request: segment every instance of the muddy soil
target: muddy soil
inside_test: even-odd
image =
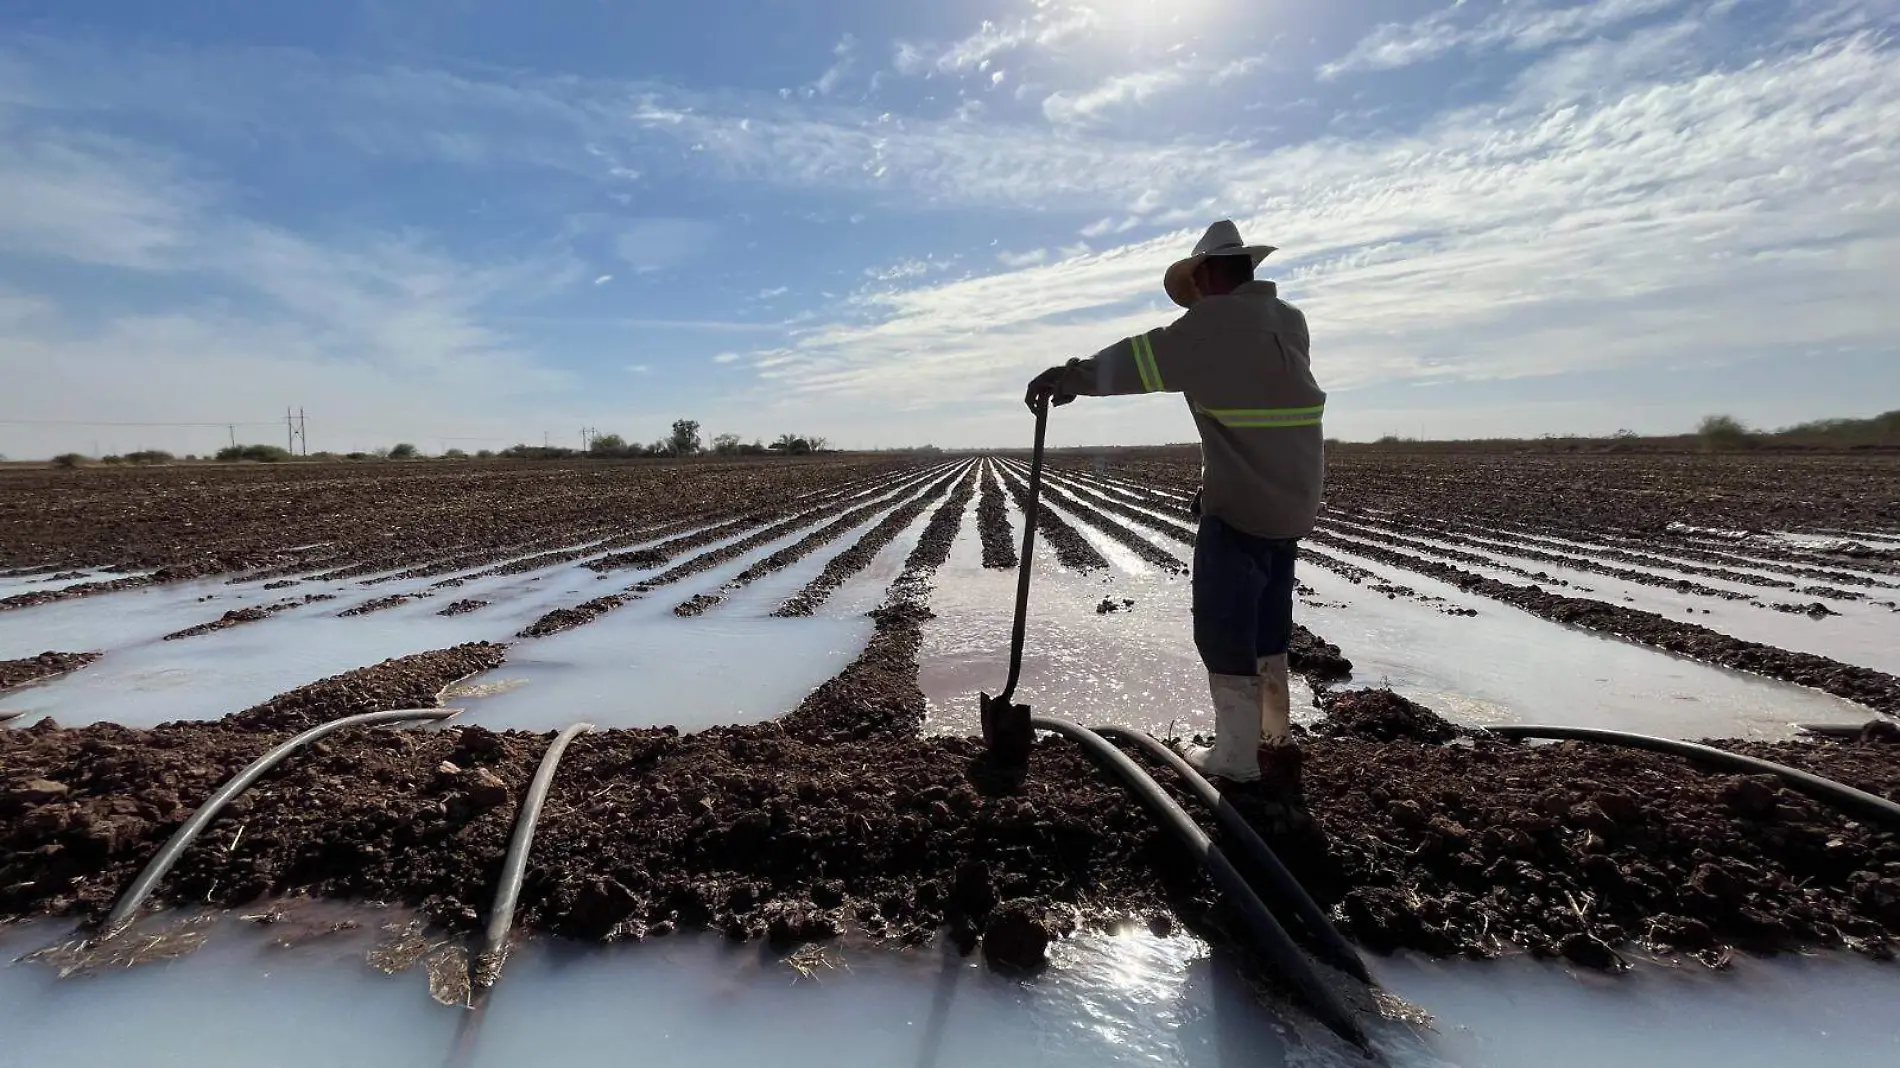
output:
[[[1446,742],[1464,735],[1465,731],[1425,707],[1386,689],[1329,692],[1319,701],[1326,715],[1314,728],[1314,733],[1330,737],[1351,737],[1377,742],[1404,740],[1431,743]]]
[[[1095,502],[1067,492],[1045,479],[1041,491],[1046,500],[1065,510],[1082,522],[1097,529],[1136,554],[1139,558],[1171,575],[1186,575],[1190,571],[1186,563],[1121,523],[1106,519]]]
[[[505,659],[506,645],[479,642],[382,661],[382,663],[311,683],[215,722],[218,726],[251,731],[298,732],[339,717],[376,710],[435,707],[438,693],[456,680],[498,667]]]
[[[851,509],[804,538],[757,561],[711,594],[699,594],[674,608],[675,614],[683,616],[698,615],[720,603],[734,591],[802,559],[883,510],[890,509],[890,514],[864,534],[866,538],[881,534],[880,526],[901,530],[959,475],[959,470],[929,485],[909,500],[903,500],[903,494],[911,493],[916,487],[908,487],[897,497]],[[807,587],[810,597],[806,611],[792,614],[806,614],[822,600],[816,587]],[[821,591],[827,595],[843,577],[832,572],[828,564],[826,574],[833,574],[834,581]],[[862,557],[868,563],[869,555]]]
[[[48,651],[29,658],[0,661],[0,694],[27,684],[78,670],[97,660],[102,654],[98,652],[83,652],[75,653]]]
[[[1777,742],[1773,743],[1732,740],[1715,742],[1718,746],[1739,753],[1813,772],[1887,799],[1900,803],[1900,727],[1888,721],[1873,721],[1858,739]]]
[[[453,602],[436,613],[437,615],[450,617],[470,613],[487,606],[490,602],[478,599],[461,599]]]
[[[261,622],[275,614],[321,598],[328,599],[328,595],[307,595],[304,600],[289,600],[227,611],[217,619],[185,628],[163,636],[164,641],[182,640],[211,633],[249,623]]]
[[[520,638],[535,638],[544,637],[586,624],[628,602],[631,598],[626,594],[611,594],[573,606],[552,610],[518,633]]]
[[[1358,512],[1339,516],[1360,525],[1393,532],[1440,539],[1488,553],[1502,552],[1566,566],[1574,566],[1574,558],[1583,556],[1723,580],[1768,589],[1794,589],[1795,582],[1723,567],[1705,566],[1602,545],[1584,549],[1573,546],[1560,546],[1525,538],[1510,531],[1475,528],[1470,525],[1413,514],[1379,517]],[[1508,551],[1479,540],[1480,537],[1508,543],[1512,546]]]
[[[1696,954],[1718,964],[1730,947],[1766,953],[1798,946],[1846,946],[1886,959],[1900,930],[1900,843],[1779,786],[1775,778],[1709,774],[1672,757],[1577,744],[1523,745],[1480,740],[1466,746],[1326,737],[1307,743],[1306,786],[1313,816],[1329,841],[1338,910],[1348,935],[1372,950],[1420,949],[1435,954],[1493,955],[1516,947],[1598,968],[1619,968],[1622,957],[1647,950]]]
[[[1493,554],[1502,551],[1480,544],[1473,547],[1479,551],[1462,550],[1403,536],[1396,524],[1362,521],[1357,518],[1336,517],[1330,513],[1321,523],[1325,529],[1377,540],[1385,544],[1431,554],[1446,559],[1520,575],[1541,582],[1556,581],[1549,574],[1497,559]],[[1591,560],[1564,556],[1527,547],[1509,550],[1509,555],[1556,565],[1573,570],[1612,577],[1635,584],[1668,589],[1681,593],[1733,601],[1756,601],[1755,595],[1709,586],[1686,579],[1675,579]],[[1441,539],[1472,545],[1470,539],[1435,531]]]
[[[1106,559],[1067,522],[1047,509],[1038,509],[1036,528],[1038,533],[1053,549],[1061,566],[1086,574],[1091,571],[1108,567]],[[998,473],[1007,491],[1017,504],[1020,514],[1026,515],[1028,498],[1026,483],[1018,481],[999,468]]]
[[[831,559],[817,577],[772,612],[777,617],[809,616],[844,582],[867,567],[881,550],[912,524],[934,500],[943,494],[951,480],[945,479],[934,485],[924,494],[896,509],[868,531],[854,544]]]
[[[1891,715],[1900,715],[1900,677],[1819,656],[1742,640],[1696,624],[1686,623],[1634,608],[1556,594],[1535,587],[1503,583],[1449,565],[1384,548],[1357,543],[1343,543],[1318,532],[1308,539],[1315,543],[1389,563],[1457,585],[1464,590],[1508,603],[1546,619],[1605,633],[1708,662],[1818,689]]]
[[[107,566],[158,573],[0,598],[0,610],[128,588],[242,571],[260,579],[326,571],[356,575],[450,562],[464,568],[673,520],[690,513],[712,518],[785,504],[799,495],[915,468],[910,457],[841,456],[750,461],[526,462],[222,465],[68,471],[10,468],[0,472],[0,568],[33,570]]]
[[[1031,964],[1079,906],[1099,916],[1172,912],[1207,937],[1229,941],[1210,889],[1117,786],[1063,741],[1044,739],[1025,780],[998,773],[972,740],[920,736],[926,709],[915,665],[932,571],[945,559],[972,495],[996,489],[967,471],[932,513],[859,658],[777,722],[683,736],[669,730],[599,732],[576,741],[560,770],[533,854],[518,916],[523,927],[590,939],[633,938],[698,926],[788,943],[831,936],[847,924],[915,943],[942,929],[1002,964]],[[1900,934],[1900,844],[1759,778],[1712,774],[1670,757],[1578,745],[1527,745],[1449,736],[1443,720],[1395,695],[1358,691],[1325,694],[1327,717],[1304,742],[1310,821],[1290,822],[1244,788],[1233,792],[1352,936],[1367,947],[1482,956],[1524,948],[1604,969],[1652,948],[1720,964],[1730,946],[1761,951],[1844,945],[1881,957]],[[159,891],[166,901],[239,905],[270,895],[301,894],[407,903],[446,926],[469,930],[482,920],[517,801],[548,736],[455,727],[341,733],[287,762],[217,822]],[[132,731],[109,724],[0,730],[0,920],[49,912],[98,916],[158,845],[220,781],[290,732],[360,710],[430,706],[447,683],[501,664],[502,646],[471,645],[398,659],[301,688],[223,720]],[[1803,672],[1846,689],[1869,683],[1856,669],[1735,640],[1626,608],[1598,628],[1631,627],[1653,643],[1690,639],[1753,670]],[[1877,731],[1863,741],[1774,746],[1722,742],[1894,797],[1900,748]],[[356,562],[411,554],[416,564],[530,544],[525,516],[463,538],[367,552]],[[722,498],[703,486],[684,508],[649,508],[651,523],[675,523],[694,501],[762,526],[787,513],[783,498]],[[1342,652],[1302,628],[1291,649],[1292,667],[1322,688],[1351,672]],[[1577,602],[1542,590],[1479,579],[1472,590],[1562,618]],[[1495,505],[1491,485],[1438,483],[1425,464],[1419,494]],[[548,634],[614,607],[627,593],[549,615],[528,631]],[[1132,495],[1073,488],[1080,508]],[[690,489],[702,473],[686,465],[663,488]],[[1417,557],[1387,549],[1395,566],[1434,575]],[[350,565],[349,545],[314,551]],[[598,509],[570,528],[603,529]],[[861,487],[892,476],[855,470]],[[841,474],[828,473],[835,515]],[[580,470],[612,482],[614,468]]]
[[[1018,567],[1019,559],[1012,535],[1003,491],[996,482],[1000,476],[995,469],[995,460],[989,460],[981,477],[981,493],[978,508],[978,525],[982,551],[982,560],[984,568],[1014,570]]]

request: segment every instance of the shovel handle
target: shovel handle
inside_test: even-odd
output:
[[[1006,706],[1012,699],[1020,675],[1036,528],[1039,515],[1039,500],[1049,402],[1046,398],[1038,400],[1034,409],[1036,421],[1028,487],[1011,644],[1009,672],[1006,684],[996,700]]]

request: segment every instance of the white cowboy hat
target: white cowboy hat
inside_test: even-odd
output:
[[[1168,268],[1164,277],[1164,288],[1172,300],[1181,307],[1190,307],[1200,295],[1192,280],[1193,272],[1205,258],[1211,256],[1248,255],[1255,266],[1277,249],[1273,246],[1244,244],[1237,227],[1231,220],[1220,220],[1209,227],[1190,257],[1177,261]]]

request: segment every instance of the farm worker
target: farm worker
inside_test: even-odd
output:
[[[1291,737],[1288,651],[1291,634],[1297,540],[1312,530],[1320,501],[1324,470],[1321,421],[1326,397],[1310,371],[1308,326],[1302,312],[1279,298],[1274,282],[1254,279],[1254,268],[1275,248],[1244,243],[1234,222],[1223,220],[1210,226],[1190,256],[1171,265],[1164,276],[1164,291],[1187,312],[1170,324],[1117,342],[1092,356],[1047,369],[1030,382],[1025,401],[1065,404],[1077,397],[1167,392],[1184,394],[1203,447],[1203,469],[1192,577],[1194,639],[1207,670],[1216,719],[1215,744],[1191,749],[1186,757],[1204,773],[1240,782],[1257,782],[1290,801],[1300,798],[1300,754]]]

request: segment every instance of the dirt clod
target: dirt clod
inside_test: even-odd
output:
[[[981,945],[985,960],[993,968],[1010,971],[1034,971],[1046,965],[1048,948],[1055,936],[1056,926],[1046,906],[1030,899],[1017,899],[1000,904],[990,916],[983,930]]]

